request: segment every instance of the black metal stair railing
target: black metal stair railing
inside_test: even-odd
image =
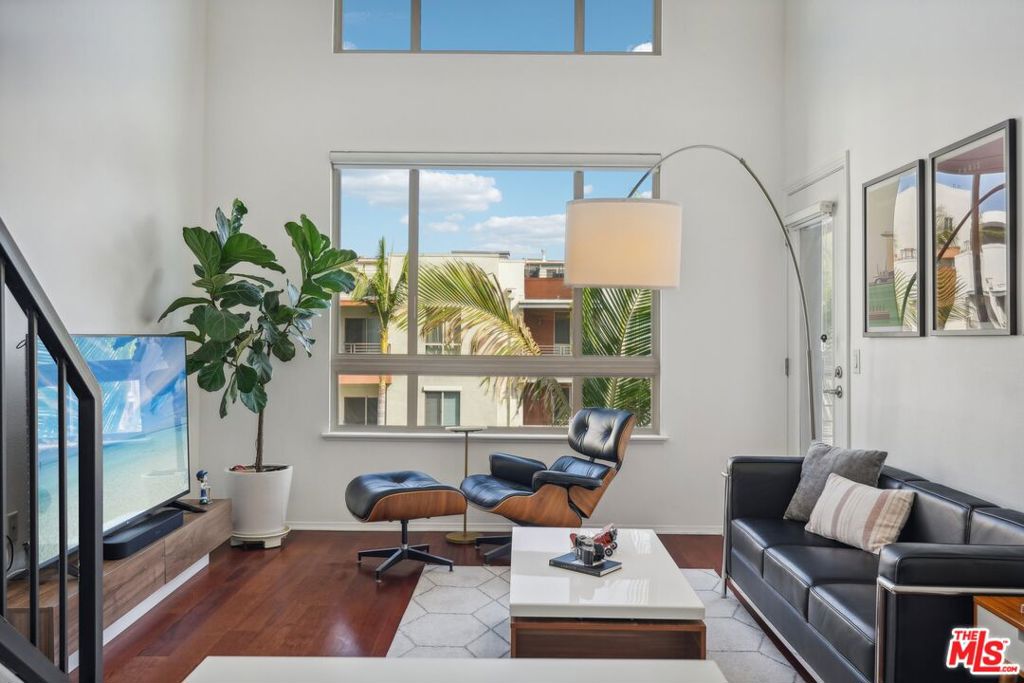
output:
[[[69,577],[67,388],[77,399],[78,528],[77,553],[78,576],[77,607],[78,637],[78,679],[84,683],[102,682],[102,399],[98,384],[4,224],[0,218],[0,314],[0,340],[5,338],[4,286],[25,314],[27,325],[25,349],[27,430],[29,458],[29,546],[27,573],[28,591],[28,632],[26,637],[8,621],[8,546],[0,542],[0,663],[23,681],[50,683],[69,680],[69,658],[68,585]],[[58,470],[58,510],[57,617],[53,625],[58,643],[56,664],[41,651],[39,533],[37,349],[40,342],[53,358],[57,368]],[[0,519],[7,519],[8,462],[6,414],[20,407],[4,405],[9,376],[0,352]]]

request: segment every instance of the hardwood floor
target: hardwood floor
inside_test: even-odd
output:
[[[422,569],[418,563],[404,562],[389,572],[381,585],[372,580],[376,560],[369,560],[360,568],[354,561],[358,549],[395,545],[397,532],[349,532],[293,531],[282,548],[273,550],[246,550],[221,546],[211,556],[211,565],[113,641],[105,650],[106,678],[112,683],[178,683],[207,655],[326,656],[385,656]],[[721,568],[721,536],[663,535],[662,540],[680,567]],[[447,544],[441,532],[411,533],[412,543],[430,543],[432,552],[454,559],[456,565],[482,564],[473,547]]]
[[[660,539],[680,568],[712,568],[721,575],[722,551],[722,537],[718,535],[659,534]]]

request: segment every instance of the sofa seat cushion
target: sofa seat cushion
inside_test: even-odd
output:
[[[766,550],[764,556],[763,579],[802,615],[807,618],[809,592],[812,587],[828,583],[874,583],[877,579],[879,558],[874,554],[848,547],[821,547],[780,545]]]
[[[745,518],[731,521],[731,543],[733,548],[761,573],[763,573],[763,556],[766,549],[780,545],[796,545],[839,548],[843,547],[840,543],[806,531],[804,523],[792,520],[756,518]]]
[[[876,585],[872,583],[830,583],[816,586],[810,591],[807,620],[827,641],[869,679],[873,678],[875,638],[875,601]]]

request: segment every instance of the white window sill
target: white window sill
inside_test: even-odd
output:
[[[352,431],[325,431],[320,436],[326,440],[352,440],[431,441],[461,441],[465,438],[462,434],[442,432]],[[514,442],[518,441],[537,442],[566,443],[566,434],[535,434],[484,431],[472,434],[469,439],[474,442]],[[668,435],[648,433],[650,434],[634,434],[631,438],[631,443],[663,443],[669,440]]]

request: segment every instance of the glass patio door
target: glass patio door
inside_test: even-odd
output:
[[[836,314],[842,300],[836,293],[844,281],[837,277],[835,226],[832,215],[818,214],[813,219],[790,228],[795,245],[806,292],[809,321],[813,386],[813,409],[818,441],[830,444],[843,443],[836,435],[845,431],[845,426],[840,424],[845,414],[843,403],[846,399],[844,378],[845,370],[841,362],[845,352],[843,317]],[[801,334],[800,353],[797,362],[791,362],[801,379],[800,420],[801,449],[805,451],[811,440],[808,404],[809,399],[804,376],[806,359],[804,338]]]

